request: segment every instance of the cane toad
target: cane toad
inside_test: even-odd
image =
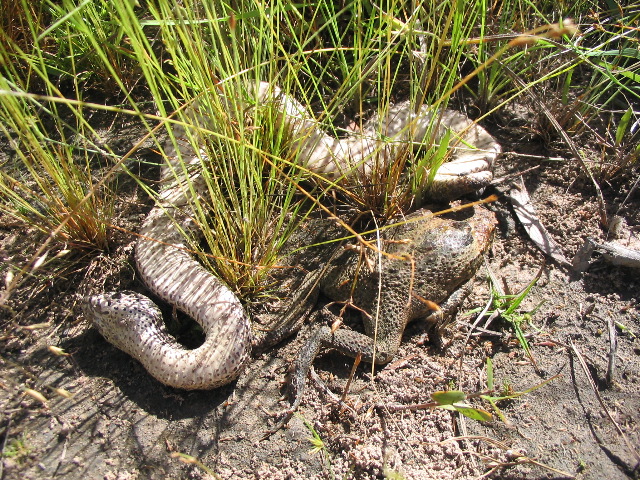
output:
[[[436,330],[440,330],[442,317],[454,315],[465,294],[465,285],[476,273],[491,242],[495,223],[495,214],[482,207],[477,207],[465,221],[434,216],[427,210],[416,211],[381,233],[381,249],[385,254],[378,257],[376,252],[355,248],[344,248],[323,267],[320,260],[315,271],[310,274],[289,312],[308,312],[321,293],[334,302],[347,304],[361,311],[364,325],[364,334],[343,327],[332,332],[328,325],[314,326],[311,334],[293,364],[290,388],[292,402],[289,414],[298,406],[310,366],[322,346],[332,347],[345,354],[354,357],[361,353],[363,361],[385,364],[392,360],[398,349],[406,326],[412,319],[423,318],[436,323]],[[314,226],[315,242],[320,242],[335,238],[337,228]],[[325,256],[328,246],[317,247]],[[434,304],[441,305],[441,310],[434,311]],[[318,259],[311,248],[311,256]],[[365,256],[374,257],[367,261]]]

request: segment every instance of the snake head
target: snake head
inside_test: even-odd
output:
[[[108,293],[91,296],[84,299],[82,309],[85,316],[90,319],[102,336],[112,344],[125,351],[129,351],[131,344],[142,333],[149,328],[150,324],[163,327],[162,314],[155,304],[148,298],[136,292],[126,291],[114,293]]]

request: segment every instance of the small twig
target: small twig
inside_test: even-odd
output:
[[[349,377],[343,391],[343,392],[339,402],[344,403],[348,393],[351,384],[355,375],[355,372],[360,363],[363,355],[359,352],[355,359],[351,369]]]
[[[538,461],[525,455],[523,451],[510,447],[504,443],[488,437],[482,436],[460,436],[450,438],[440,442],[441,445],[447,442],[453,441],[472,440],[481,440],[493,445],[504,451],[510,461],[506,462],[501,462],[493,458],[481,454],[477,452],[469,451],[464,451],[467,453],[478,456],[478,457],[495,461],[498,465],[492,465],[491,472],[495,471],[497,468],[527,464],[535,465],[553,472],[564,477],[575,480],[575,476],[567,472],[555,468]]]
[[[614,242],[606,242],[601,244],[597,242],[592,238],[588,237],[583,245],[576,254],[572,262],[573,269],[578,272],[584,272],[589,268],[591,257],[594,251],[601,253],[603,259],[607,261],[613,265],[624,266],[631,268],[640,268],[640,252],[636,250],[624,247]]]
[[[472,324],[459,320],[456,322],[460,325],[468,327],[471,331],[469,337],[474,336],[479,336],[484,335],[497,337],[504,338],[511,338],[512,334],[508,332],[500,332],[477,326],[477,321]],[[463,346],[466,346],[467,342],[466,340]]]
[[[423,410],[435,408],[440,405],[436,402],[429,402],[427,403],[418,404],[402,405],[377,405],[377,407],[383,408],[391,412],[394,412],[410,410]]]
[[[608,387],[611,384],[614,374],[616,360],[617,346],[618,348],[617,339],[617,333],[616,329],[615,322],[611,316],[607,320],[608,325],[609,339],[609,347],[608,364],[606,376],[606,383]]]

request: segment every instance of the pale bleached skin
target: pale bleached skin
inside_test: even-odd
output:
[[[210,389],[229,383],[239,375],[249,358],[253,341],[249,318],[237,296],[219,279],[200,265],[186,250],[184,234],[192,229],[188,208],[193,193],[188,184],[198,193],[205,188],[198,171],[200,158],[187,141],[182,127],[174,126],[172,131],[183,162],[195,167],[188,179],[176,180],[177,154],[173,142],[167,141],[165,151],[169,161],[161,172],[161,182],[166,185],[160,193],[158,202],[143,223],[135,252],[136,265],[141,278],[150,290],[161,299],[185,312],[201,325],[206,337],[204,344],[195,349],[186,349],[167,333],[160,311],[148,298],[133,292],[107,293],[86,298],[84,308],[85,314],[108,341],[140,361],[152,376],[164,384],[180,389]],[[328,135],[298,101],[275,86],[262,82],[257,85],[257,104],[271,104],[290,139],[290,146],[300,164],[319,175],[347,184],[370,177],[374,168],[385,168],[408,143],[422,143],[434,114],[425,105],[415,113],[408,102],[391,105],[385,118],[376,116],[369,120],[361,133],[338,139]],[[445,109],[435,135],[436,142],[449,128],[453,133],[450,142],[455,148],[452,161],[442,166],[436,174],[429,196],[445,201],[487,186],[492,179],[491,166],[501,150],[496,141],[483,129],[458,112]],[[189,115],[202,126],[203,120],[194,104]]]

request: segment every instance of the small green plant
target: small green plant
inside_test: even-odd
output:
[[[307,439],[311,445],[310,454],[316,454],[320,453],[324,459],[327,470],[330,474],[330,478],[334,478],[334,474],[331,465],[330,458],[330,454],[323,440],[320,435],[314,427],[308,420],[298,413],[294,413],[294,415],[302,420],[307,430],[311,433],[311,437]]]
[[[493,418],[490,413],[482,409],[468,405],[465,401],[468,397],[466,393],[458,390],[450,390],[452,391],[434,392],[431,396],[436,403],[438,408],[455,411],[467,417],[477,421],[489,421]]]
[[[542,274],[543,269],[541,268],[536,276],[518,294],[506,294],[502,289],[497,279],[490,275],[490,280],[492,296],[492,307],[485,313],[491,317],[497,317],[501,318],[509,324],[514,332],[515,336],[528,357],[537,370],[537,366],[525,334],[525,329],[533,324],[531,322],[533,316],[543,304],[543,300],[531,310],[524,312],[519,309],[521,305],[528,295]]]
[[[624,324],[620,322],[616,321],[615,324],[621,331],[622,332],[628,335],[633,339],[637,339],[637,335],[634,333],[633,329]]]
[[[588,467],[588,465],[584,459],[580,458],[579,457],[578,462],[576,469],[577,472],[580,473],[584,472]]]
[[[510,423],[497,406],[498,401],[511,400],[532,392],[552,381],[559,377],[560,373],[534,386],[523,391],[514,391],[511,386],[507,381],[503,381],[503,387],[499,395],[497,396],[486,394],[481,394],[480,398],[487,401],[492,407],[501,420],[506,424]],[[493,371],[493,365],[491,359],[487,358],[486,364],[487,382],[487,388],[490,392],[495,390]]]
[[[29,454],[31,450],[28,444],[26,435],[23,433],[18,437],[10,438],[5,445],[2,451],[2,457],[12,459],[19,463],[26,458]]]
[[[498,407],[497,402],[514,399],[531,392],[545,385],[561,375],[556,375],[525,391],[514,391],[506,381],[503,385],[503,388],[499,395],[492,395],[495,390],[493,371],[493,366],[491,361],[488,357],[486,364],[487,380],[487,390],[482,392],[474,393],[468,393],[458,390],[452,390],[435,392],[430,395],[434,402],[415,405],[409,405],[397,406],[390,408],[394,411],[413,409],[436,408],[457,412],[471,419],[478,421],[491,421],[493,417],[491,413],[481,408],[471,406],[466,401],[470,399],[479,398],[488,402],[499,417],[505,423],[509,423]]]
[[[301,415],[295,412],[295,416],[302,420],[305,426],[312,436],[307,439],[312,447],[309,451],[310,454],[316,454],[321,452],[325,454],[327,453],[326,447],[322,439],[317,431],[309,421]]]

